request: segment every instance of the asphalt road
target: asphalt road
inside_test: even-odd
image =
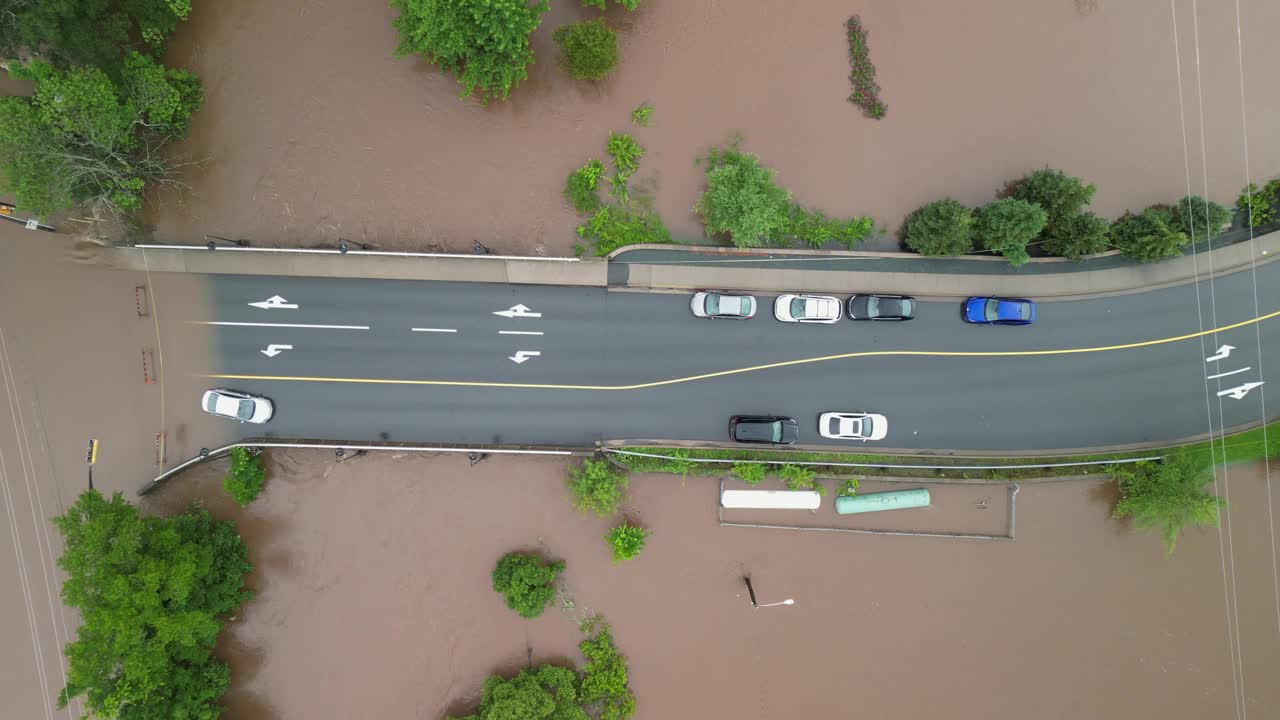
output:
[[[471,443],[583,444],[617,438],[725,440],[729,415],[772,412],[800,419],[802,444],[820,444],[815,417],[826,410],[867,410],[887,414],[891,429],[879,448],[961,450],[1048,450],[1120,445],[1190,437],[1222,422],[1229,428],[1262,419],[1262,392],[1255,388],[1239,399],[1216,394],[1259,379],[1258,337],[1263,359],[1280,357],[1280,318],[1191,339],[1095,352],[1025,356],[959,357],[933,353],[1057,351],[1156,341],[1200,332],[1195,284],[1109,298],[1040,303],[1036,325],[986,328],[961,322],[958,302],[920,303],[917,319],[904,323],[785,324],[772,319],[772,297],[759,295],[760,312],[750,321],[704,320],[691,316],[686,294],[642,293],[586,288],[315,278],[211,276],[214,317],[190,319],[213,324],[212,374],[254,376],[250,379],[210,379],[209,383],[264,394],[277,403],[277,417],[261,428],[242,426],[243,435]],[[1246,271],[1198,284],[1204,329],[1219,328],[1280,310],[1280,262],[1257,269],[1259,311],[1255,312],[1252,276]],[[840,358],[685,380],[693,376],[844,353],[911,351],[927,354]],[[250,306],[277,295],[296,308]],[[518,304],[539,318],[495,315]],[[1223,344],[1235,347],[1226,359],[1204,362]],[[273,344],[292,346],[271,358],[261,352]],[[540,384],[572,387],[534,388],[490,384]],[[518,352],[539,353],[517,364]]]

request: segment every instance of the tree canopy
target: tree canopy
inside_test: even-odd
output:
[[[113,74],[130,50],[143,50],[157,57],[163,49],[164,41],[191,12],[191,0],[0,0],[0,55],[7,59],[17,58],[23,52],[46,60],[58,67],[94,66]]]
[[[616,67],[618,60],[618,45],[616,32],[606,24],[602,18],[562,25],[553,32],[553,40],[560,51],[560,66],[575,79],[603,79]]]
[[[556,577],[566,568],[564,562],[544,562],[536,553],[512,552],[500,558],[491,575],[493,589],[503,595],[506,605],[525,618],[539,617],[554,597]]]
[[[938,256],[954,256],[971,252],[973,245],[973,215],[969,208],[950,197],[925,205],[910,214],[906,219],[903,230],[905,243],[911,249],[923,255]]]
[[[1193,243],[1216,237],[1231,225],[1234,213],[1231,209],[1198,196],[1187,196],[1180,199],[1169,211],[1169,226],[1171,230],[1185,234]]]
[[[1109,228],[1111,223],[1089,211],[1082,211],[1069,216],[1056,224],[1044,237],[1042,247],[1048,253],[1078,261],[1085,256],[1103,252],[1110,247]]]
[[[71,697],[84,696],[85,707],[92,715],[125,719],[180,718],[215,720],[221,711],[218,701],[230,682],[229,668],[210,654],[225,617],[251,596],[243,587],[243,577],[251,570],[246,549],[231,522],[215,522],[198,504],[173,518],[144,517],[117,492],[108,500],[95,491],[86,491],[54,523],[62,536],[65,548],[57,563],[67,575],[62,592],[63,601],[83,617],[75,640],[67,646],[67,684],[59,701],[64,707]]]
[[[1039,205],[1047,214],[1046,233],[1051,232],[1056,225],[1071,216],[1083,210],[1092,200],[1096,191],[1096,186],[1079,178],[1067,175],[1059,170],[1046,168],[1032,172],[1016,183],[1010,197]]]
[[[1191,243],[1187,235],[1172,228],[1169,212],[1155,208],[1148,208],[1139,213],[1127,213],[1112,224],[1110,230],[1112,242],[1125,256],[1144,262],[1149,262],[1180,255],[1183,247]]]
[[[1000,253],[1014,266],[1024,265],[1030,259],[1027,249],[1027,244],[1039,235],[1047,220],[1047,213],[1038,205],[1014,198],[1003,198],[982,207],[976,212],[972,231],[986,249]]]
[[[1178,536],[1185,528],[1197,526],[1218,527],[1218,509],[1224,505],[1221,499],[1203,490],[1212,480],[1209,458],[1193,451],[1181,451],[1170,454],[1162,460],[1112,466],[1108,469],[1117,483],[1121,498],[1113,508],[1113,518],[1132,518],[1137,529],[1159,531],[1168,554],[1173,554]]]
[[[401,37],[401,42],[395,53],[397,57],[415,53],[453,75],[462,86],[461,98],[473,94],[484,104],[495,99],[506,99],[512,89],[527,78],[527,66],[534,61],[528,38],[541,22],[541,16],[548,8],[547,0],[529,6],[525,0],[391,0],[391,5],[401,13],[393,22]]]
[[[574,670],[548,664],[524,670],[509,680],[496,675],[487,678],[483,684],[480,705],[476,713],[458,720],[588,720],[588,716],[578,702],[578,677]]]

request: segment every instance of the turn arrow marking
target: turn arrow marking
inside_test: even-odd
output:
[[[509,356],[509,359],[518,364],[522,364],[523,363],[532,357],[536,357],[541,355],[540,351],[524,351],[522,350],[517,352],[514,356]]]
[[[275,356],[287,350],[292,350],[294,346],[285,344],[269,344],[267,349],[258,351],[270,358]]]
[[[1233,349],[1237,349],[1233,346],[1223,344],[1213,356],[1206,358],[1206,362],[1215,362],[1228,357]]]
[[[288,303],[285,298],[278,295],[274,295],[264,301],[254,302],[247,303],[251,306],[264,309],[298,309],[299,305]]]
[[[543,317],[541,313],[530,312],[530,308],[521,304],[517,304],[507,310],[499,311],[495,311],[493,314],[509,318],[523,317],[532,318],[538,318]]]

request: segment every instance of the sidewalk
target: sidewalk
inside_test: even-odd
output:
[[[100,262],[116,269],[198,273],[283,275],[585,286],[678,291],[707,288],[761,292],[805,291],[842,294],[857,291],[882,291],[945,299],[988,294],[1052,299],[1127,293],[1183,283],[1209,274],[1224,275],[1280,258],[1280,232],[1273,232],[1248,241],[1146,265],[1120,265],[1109,257],[1090,261],[1104,265],[1106,269],[1089,270],[1067,260],[1036,259],[1033,269],[1013,270],[999,258],[928,258],[905,253],[848,252],[834,253],[765,250],[751,253],[731,248],[684,248],[669,246],[634,246],[620,251],[612,261],[458,255],[445,257],[405,257],[357,251],[346,253],[315,251],[309,253],[269,248],[221,248],[211,251],[199,245],[188,249],[102,248]],[[815,269],[819,264],[832,265],[847,261],[851,269]],[[627,262],[626,255],[662,259],[650,262]],[[788,258],[807,265],[803,268],[785,267]],[[957,263],[967,263],[973,270],[966,272]],[[681,254],[689,255],[687,260],[670,259]]]

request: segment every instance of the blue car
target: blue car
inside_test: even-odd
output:
[[[1036,314],[1034,301],[1026,299],[991,297],[970,297],[963,303],[963,319],[968,322],[980,324],[1015,325],[1027,325],[1033,323]]]

